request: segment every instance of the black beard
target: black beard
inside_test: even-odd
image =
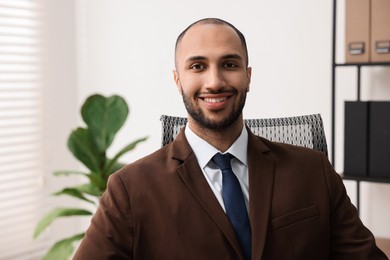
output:
[[[246,98],[246,93],[245,91],[241,97],[240,102],[238,107],[233,109],[232,113],[229,114],[229,116],[221,121],[215,122],[217,121],[207,119],[201,109],[196,110],[193,106],[189,98],[185,95],[182,90],[182,96],[185,107],[189,115],[202,127],[206,129],[215,130],[221,130],[225,129],[229,127],[238,120],[242,113],[245,104]]]

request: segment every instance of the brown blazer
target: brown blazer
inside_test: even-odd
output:
[[[105,193],[74,259],[140,259],[151,260],[156,259],[211,260],[243,259],[239,245],[228,219],[210,188],[202,173],[195,156],[182,131],[175,141],[152,154],[127,166],[111,176]],[[271,142],[250,133],[248,149],[249,173],[249,207],[252,236],[252,259],[388,259],[377,247],[372,234],[359,219],[356,210],[347,195],[341,179],[331,166],[324,154],[309,149]]]

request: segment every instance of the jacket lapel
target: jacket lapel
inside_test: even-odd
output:
[[[252,237],[252,259],[261,259],[264,249],[271,206],[274,176],[274,164],[272,160],[265,155],[270,149],[256,136],[249,132],[248,147],[248,154],[249,186],[249,206]]]
[[[177,169],[180,176],[187,187],[200,204],[226,237],[238,255],[241,255],[241,250],[232,227],[226,215],[212,191],[203,174],[197,162],[195,155],[189,145],[182,130],[172,144],[172,158],[182,162]]]

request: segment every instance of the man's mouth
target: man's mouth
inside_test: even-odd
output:
[[[204,101],[208,103],[217,103],[222,102],[228,99],[226,98],[228,97],[220,97],[218,98],[204,98]]]

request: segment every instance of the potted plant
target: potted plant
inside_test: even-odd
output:
[[[74,174],[84,176],[87,182],[81,185],[65,188],[53,194],[56,196],[65,195],[95,205],[98,200],[106,188],[108,177],[125,165],[118,161],[121,156],[134,149],[138,143],[145,141],[147,137],[140,138],[132,142],[124,147],[111,158],[107,157],[107,150],[111,145],[116,134],[123,125],[128,115],[129,111],[128,105],[122,97],[116,95],[108,97],[96,94],[87,98],[81,109],[81,116],[87,127],[79,127],[71,133],[68,139],[67,145],[72,154],[88,169],[88,172],[72,171],[67,170],[54,172],[55,176],[73,175]],[[39,222],[36,227],[33,235],[35,239],[57,218],[73,216],[88,216],[93,214],[90,210],[82,208],[70,208],[60,207],[54,209],[46,214]],[[74,243],[82,239],[85,233],[83,232],[61,240],[55,243],[43,258],[52,260],[69,259],[74,250]]]

